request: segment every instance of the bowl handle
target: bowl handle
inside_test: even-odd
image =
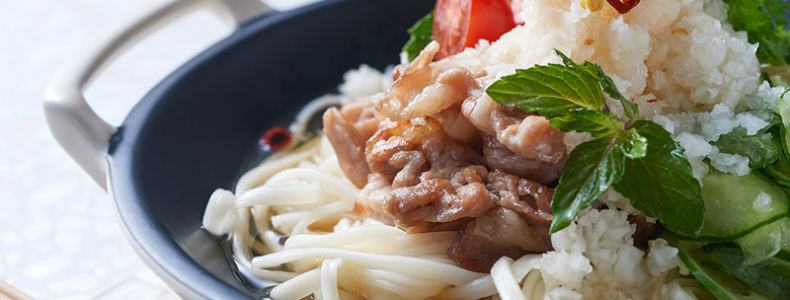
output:
[[[107,188],[107,163],[105,157],[111,137],[117,129],[105,121],[93,111],[84,98],[82,90],[104,66],[130,46],[171,21],[198,9],[207,9],[224,21],[234,27],[254,17],[273,10],[258,0],[157,0],[149,3],[137,11],[130,14],[88,43],[62,67],[47,87],[44,94],[44,111],[50,130],[59,144],[106,192]]]

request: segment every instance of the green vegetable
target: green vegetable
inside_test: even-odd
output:
[[[780,129],[780,143],[784,152],[786,158],[790,159],[790,136],[787,132],[789,126],[790,128],[790,100],[787,96],[790,89],[787,89],[783,94],[780,99],[778,107],[778,112],[782,120],[782,123]]]
[[[635,118],[639,116],[637,106],[624,98],[619,92],[611,79],[603,73],[600,66],[588,62],[577,64],[557,50],[565,65],[552,64],[520,70],[495,82],[486,91],[493,100],[506,107],[517,107],[528,112],[536,112],[549,119],[550,125],[562,131],[590,132],[597,139],[580,145],[570,153],[552,201],[553,219],[550,232],[556,232],[568,226],[580,211],[592,203],[613,184],[617,187],[623,177],[629,182],[620,184],[635,207],[643,209],[648,216],[656,217],[670,229],[685,234],[694,234],[701,229],[704,210],[698,181],[692,177],[691,168],[680,146],[671,139],[671,134],[657,124],[650,121],[638,120],[631,129],[610,113],[603,111],[605,107],[604,92],[621,101],[629,117]],[[668,188],[665,183],[678,184]],[[646,170],[652,173],[640,174]]]
[[[703,264],[715,265],[755,290],[760,292],[774,299],[783,300],[790,300],[790,262],[785,261],[777,258],[771,258],[756,264],[746,266],[745,262],[747,255],[742,250],[735,247],[729,247],[715,246],[717,247],[706,248],[701,258]]]
[[[703,286],[719,300],[769,300],[769,298],[751,289],[751,288],[736,280],[720,269],[714,266],[707,265],[703,265],[700,261],[698,254],[702,252],[701,250],[691,251],[682,247],[678,247],[678,240],[670,233],[664,230],[660,237],[666,240],[673,246],[679,249],[678,256],[689,271]]]
[[[781,250],[784,234],[783,232],[786,226],[790,225],[790,219],[784,217],[779,220],[762,227],[734,242],[742,249],[746,256],[744,262],[744,266],[748,266],[756,264],[774,256]]]
[[[432,33],[433,27],[433,11],[419,20],[407,31],[410,35],[410,38],[402,50],[407,53],[409,62],[413,61],[419,54],[433,39]]]
[[[624,130],[625,124],[610,113],[598,110],[588,109],[580,109],[569,112],[576,122],[569,122],[568,125],[567,130],[574,130],[578,132],[590,132],[594,137],[598,138],[616,136],[620,135]]]
[[[702,180],[702,196],[706,207],[704,222],[701,232],[697,235],[690,235],[678,234],[679,239],[715,242],[723,242],[736,240],[764,226],[772,223],[786,216],[788,212],[788,205],[790,198],[784,191],[762,176],[757,172],[753,172],[745,176],[736,176],[732,174],[720,172],[712,168]],[[765,193],[771,197],[771,203],[763,209],[755,209],[755,201],[760,193]]]
[[[636,119],[639,118],[638,105],[629,101],[622,96],[611,78],[605,74],[600,66],[586,61],[580,65],[575,63],[569,58],[561,52],[555,49],[555,53],[562,58],[563,62],[566,66],[572,66],[599,80],[604,91],[614,99],[618,99],[623,106],[627,117]]]
[[[597,139],[580,144],[570,155],[562,171],[562,175],[552,200],[553,219],[550,231],[555,232],[568,226],[582,209],[592,204],[599,196],[605,192],[612,183],[620,180],[624,170],[625,156],[621,148],[618,144],[618,139],[609,137]]]
[[[784,17],[790,9],[787,0],[724,0],[729,6],[728,19],[733,26],[735,30],[742,30],[748,32],[748,38],[750,43],[760,43],[757,52],[757,56],[760,62],[770,64],[775,66],[786,65],[790,54],[790,34],[786,29],[787,22]]]
[[[747,135],[745,129],[739,128],[729,133],[721,136],[719,140],[711,143],[712,145],[717,146],[722,153],[735,154],[749,158],[749,168],[756,169],[762,168],[777,161],[782,155],[782,148],[779,142],[773,139],[772,133],[760,133],[750,136]]]
[[[584,108],[595,110],[601,110],[605,105],[605,99],[597,79],[572,67],[555,64],[550,64],[546,66],[536,66],[532,68],[516,70],[516,74],[506,76],[491,85],[486,91],[499,104],[508,107],[516,106],[527,112],[536,112],[548,117],[567,115],[573,110]]]
[[[639,120],[634,123],[633,128],[647,139],[648,147],[647,155],[640,159],[627,160],[623,180],[615,184],[615,189],[624,196],[630,199],[633,206],[649,216],[658,218],[668,229],[679,234],[690,235],[696,235],[702,226],[706,207],[703,203],[702,192],[698,181],[692,175],[691,169],[682,147],[672,139],[671,134],[665,130],[659,125],[651,121]]]
[[[769,165],[764,168],[759,170],[760,171],[769,178],[781,188],[786,191],[790,191],[790,176],[787,175],[790,174],[790,162],[785,156],[781,156],[779,160],[773,164]]]

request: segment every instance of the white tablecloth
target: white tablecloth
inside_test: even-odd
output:
[[[44,119],[41,102],[43,90],[56,71],[68,58],[77,53],[81,45],[107,25],[145,2],[137,0],[0,0],[0,279],[39,299],[171,299],[176,298],[134,253],[122,234],[115,216],[111,200],[54,141]],[[112,124],[119,125],[132,106],[153,86],[178,66],[230,32],[221,22],[205,11],[184,18],[155,34],[128,52],[103,72],[86,91],[87,100],[98,113]],[[268,2],[277,8],[284,9],[314,0],[274,0]]]

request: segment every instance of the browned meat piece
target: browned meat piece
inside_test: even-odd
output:
[[[490,135],[494,136],[509,149],[520,156],[530,159],[535,159],[554,164],[559,163],[566,155],[566,147],[563,140],[564,134],[550,126],[548,120],[541,116],[533,114],[528,114],[517,108],[506,108],[496,103],[484,93],[480,93],[478,97],[468,97],[462,105],[462,111],[475,127]]]
[[[470,89],[479,89],[477,82],[470,72],[464,67],[452,67],[446,64],[436,65],[431,63],[435,54],[439,48],[438,43],[433,42],[426,47],[412,63],[399,66],[394,74],[395,81],[381,99],[377,99],[376,112],[379,119],[389,118],[393,121],[402,121],[435,114],[455,104],[459,104],[467,98]]]
[[[462,114],[460,105],[455,105],[431,116],[439,120],[442,125],[444,130],[450,137],[470,145],[470,146],[475,147],[479,145],[481,141],[480,139],[481,131],[479,130]]]
[[[415,153],[398,154],[405,157],[395,157],[399,152],[419,151],[423,155],[429,169],[423,174],[427,179],[438,178],[449,180],[455,172],[469,165],[479,165],[481,160],[479,154],[465,144],[451,138],[445,133],[439,121],[431,117],[398,122],[378,131],[366,144],[366,155],[369,168],[372,172],[380,174],[392,182],[398,173],[404,171],[411,172],[415,171],[417,165],[405,163],[404,159],[417,159]],[[403,168],[406,166],[415,166],[412,168]]]
[[[459,266],[472,271],[481,272],[489,272],[494,263],[504,255],[516,259],[528,253],[540,253],[552,250],[551,243],[547,227],[531,226],[526,222],[515,212],[509,209],[502,207],[490,210],[485,214],[468,223],[459,231],[447,253]]]
[[[342,115],[341,111],[336,108],[331,108],[324,113],[323,118],[324,132],[331,143],[337,155],[339,163],[345,175],[353,184],[359,188],[363,188],[367,182],[367,178],[370,171],[367,163],[365,159],[365,145],[367,138],[357,130],[357,128]]]
[[[483,161],[485,165],[491,169],[498,169],[508,173],[544,184],[552,183],[560,177],[562,169],[567,158],[566,156],[556,163],[545,162],[537,159],[530,159],[519,156],[506,147],[491,135],[483,134]]]
[[[367,183],[358,195],[354,205],[353,212],[358,215],[364,218],[373,218],[391,226],[395,226],[395,221],[390,215],[385,213],[382,205],[386,199],[391,196],[392,188],[390,182],[388,181],[379,174],[371,174]]]
[[[391,196],[384,201],[384,211],[394,217],[396,225],[412,233],[424,232],[431,223],[440,223],[453,221],[466,217],[478,217],[487,211],[492,203],[490,194],[482,183],[478,182],[469,183],[459,187],[454,187],[450,181],[439,179],[428,179],[414,186],[399,188],[392,191]]]
[[[662,228],[661,224],[657,221],[654,223],[648,222],[645,215],[629,215],[628,218],[629,223],[636,225],[636,229],[634,234],[631,236],[634,240],[634,245],[643,249],[648,249],[648,241],[657,238],[661,232]]]
[[[439,121],[431,117],[394,123],[378,131],[367,143],[366,149],[368,165],[373,174],[357,200],[355,212],[363,216],[378,216],[391,221],[409,232],[421,232],[437,226],[431,224],[449,222],[468,217],[476,217],[483,214],[492,204],[491,196],[484,183],[488,171],[480,162],[480,155],[465,144],[448,136]]]
[[[364,98],[346,103],[342,107],[340,111],[344,118],[353,124],[359,135],[362,140],[367,141],[372,136],[373,136],[378,129],[381,121],[375,118],[375,103],[368,98]]]
[[[529,180],[505,173],[499,170],[488,173],[488,187],[493,193],[499,197],[499,205],[517,212],[521,216],[532,226],[540,226],[548,228],[552,222],[551,206],[551,202],[554,192],[554,190],[538,183]]]
[[[425,231],[426,232],[454,231],[458,231],[465,225],[476,218],[469,217],[463,217],[465,218],[458,219],[453,221],[441,223],[431,223]]]

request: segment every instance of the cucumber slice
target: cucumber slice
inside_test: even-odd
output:
[[[735,241],[745,253],[746,257],[744,262],[744,266],[748,266],[756,264],[776,255],[781,250],[785,228],[790,224],[790,219],[785,217],[768,225],[764,226],[745,236]]]
[[[717,242],[724,242],[736,240],[766,225],[785,217],[788,212],[788,205],[790,198],[787,193],[758,172],[753,172],[745,176],[737,176],[712,169],[703,179],[702,194],[705,205],[705,219],[700,234],[696,236],[684,236],[678,235],[678,239]],[[765,201],[766,197],[771,201]],[[762,197],[760,202],[758,196]]]
[[[766,296],[753,290],[716,267],[703,265],[698,257],[702,250],[688,251],[678,247],[678,256],[694,277],[712,294],[719,300],[771,300]],[[679,241],[674,235],[666,231],[661,233],[661,237],[668,241],[672,246],[677,246]]]
[[[747,258],[747,254],[740,249],[733,247],[714,247],[710,249],[706,248],[703,254],[700,255],[702,265],[714,265],[724,270],[740,281],[752,288],[774,299],[781,300],[790,300],[790,262],[775,258],[770,258],[759,263],[750,266],[744,267],[744,263]]]
[[[782,156],[778,161],[759,170],[768,177],[772,179],[778,186],[788,191],[790,190],[790,176],[787,175],[790,174],[790,162],[786,157]]]

